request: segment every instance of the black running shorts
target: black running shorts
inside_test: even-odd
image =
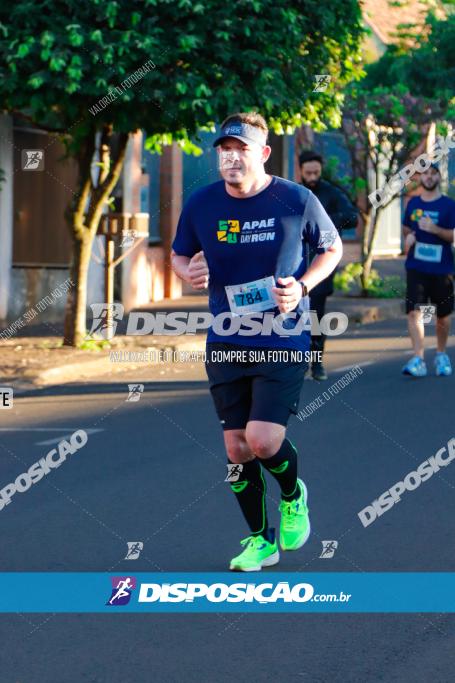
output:
[[[406,313],[416,309],[417,305],[430,303],[435,305],[437,317],[441,318],[451,314],[454,307],[453,276],[445,274],[439,275],[424,273],[414,270],[407,270],[406,311]]]
[[[206,367],[211,393],[219,419],[224,430],[244,429],[250,420],[266,421],[286,426],[291,414],[297,414],[300,392],[308,364],[304,361],[290,362],[291,352],[283,349],[260,349],[241,345],[214,342],[207,344]],[[271,357],[276,356],[275,360],[263,360]]]

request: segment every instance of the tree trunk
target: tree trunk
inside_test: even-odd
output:
[[[367,287],[371,271],[373,260],[373,255],[372,250],[367,256],[363,264],[363,270],[361,275],[362,295],[364,296],[368,296],[368,292]]]
[[[365,230],[362,248],[362,261],[363,269],[361,277],[362,292],[364,296],[368,296],[367,286],[374,258],[374,248],[378,230],[380,209],[378,209],[369,215],[368,225],[365,226]]]
[[[91,166],[95,149],[94,137],[81,152],[78,159],[79,167],[79,191],[72,216],[71,225],[74,252],[70,278],[75,286],[69,290],[66,306],[64,332],[64,345],[78,346],[84,341],[86,334],[87,280],[93,242],[96,235],[103,209],[120,176],[123,165],[129,135],[125,133],[119,134],[117,142],[117,152],[114,162],[110,165],[110,144],[113,134],[112,127],[104,126],[100,147],[101,164],[97,185],[93,186]]]
[[[368,251],[369,240],[371,229],[372,214],[371,212],[367,214],[363,214],[364,229],[363,231],[362,240],[361,261],[363,265],[367,257]]]
[[[84,230],[83,234],[81,239],[74,237],[73,242],[73,260],[71,268],[71,281],[75,284],[74,289],[69,291],[67,301],[65,315],[64,345],[80,346],[86,335],[86,313],[88,270],[90,262],[93,238],[88,230]]]

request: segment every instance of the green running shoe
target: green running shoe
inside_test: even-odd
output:
[[[295,550],[299,548],[308,540],[310,533],[310,527],[309,514],[307,504],[307,490],[303,481],[299,478],[297,481],[301,491],[300,496],[296,500],[290,501],[282,500],[279,507],[281,513],[280,536],[280,545],[283,550]]]
[[[245,571],[259,571],[264,567],[275,565],[279,562],[279,553],[277,543],[273,533],[273,543],[268,542],[262,535],[255,536],[251,536],[241,541],[241,546],[246,546],[242,553],[232,559],[230,563],[230,570]]]

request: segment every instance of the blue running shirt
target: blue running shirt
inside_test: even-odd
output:
[[[298,184],[273,176],[269,185],[259,193],[249,198],[234,198],[229,195],[222,180],[200,189],[190,197],[181,214],[172,248],[176,254],[191,257],[203,249],[209,270],[209,310],[214,315],[231,312],[225,286],[247,283],[270,276],[276,278],[293,276],[300,280],[307,268],[307,244],[319,253],[324,253],[335,240],[337,231],[321,204],[311,191]],[[207,341],[231,343],[250,346],[294,349],[306,351],[310,345],[310,331],[305,331],[297,335],[283,336],[278,334],[246,336],[236,333],[227,336],[219,335],[210,327]],[[300,301],[295,313],[299,315],[309,307],[308,296]],[[297,321],[286,320],[282,327],[294,327]],[[273,307],[269,310],[279,316],[279,308]]]
[[[411,198],[406,208],[403,224],[414,232],[416,239],[416,243],[409,251],[405,265],[407,269],[433,274],[453,274],[454,266],[451,244],[438,236],[420,229],[417,222],[424,216],[428,216],[436,226],[448,229],[455,229],[455,201],[444,195],[436,200],[428,202],[417,196]]]

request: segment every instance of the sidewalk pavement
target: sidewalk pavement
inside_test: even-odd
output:
[[[164,336],[152,335],[136,336],[116,335],[110,342],[110,348],[94,351],[85,351],[62,346],[54,326],[52,337],[44,324],[31,330],[32,336],[18,336],[0,343],[2,362],[0,377],[0,385],[12,387],[16,393],[36,388],[78,382],[96,381],[99,377],[110,375],[123,382],[135,382],[137,378],[137,369],[144,366],[144,357],[149,366],[156,366],[156,380],[160,381],[160,368],[163,364],[163,354],[175,354],[194,355],[194,362],[199,362],[205,349],[205,334]],[[404,316],[403,302],[398,299],[358,299],[342,296],[332,296],[328,301],[328,311],[344,312],[348,317],[350,327]],[[203,312],[208,311],[207,296],[191,295],[175,300],[166,300],[141,307],[141,311],[157,312],[184,311]],[[119,351],[122,362],[114,360]]]

